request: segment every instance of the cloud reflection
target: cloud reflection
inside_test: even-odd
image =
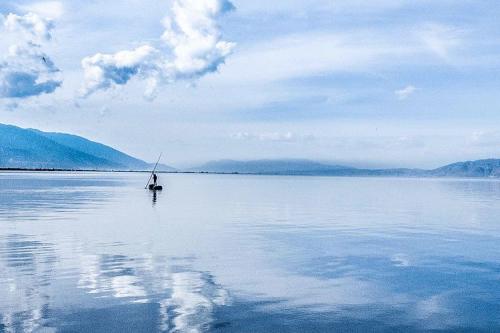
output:
[[[158,330],[168,332],[200,332],[208,329],[214,320],[214,313],[217,307],[227,305],[230,300],[229,293],[214,281],[214,277],[207,273],[190,269],[188,265],[178,265],[177,260],[171,260],[172,266],[167,265],[164,259],[154,258],[147,256],[141,259],[134,259],[123,256],[95,255],[83,255],[81,262],[81,270],[77,288],[83,289],[89,294],[93,294],[99,297],[122,299],[130,303],[155,303],[159,305],[158,314]]]
[[[216,306],[228,305],[229,297],[227,292],[214,283],[211,276],[205,273],[197,272],[182,272],[173,274],[172,279],[172,293],[170,301],[170,305],[173,309],[174,317],[172,324],[171,332],[200,332],[204,329],[208,328],[208,326],[213,320],[213,313]]]
[[[217,308],[229,304],[230,300],[229,294],[223,287],[216,283],[213,276],[208,273],[191,269],[192,259],[170,259],[148,255],[134,258],[123,255],[104,255],[82,254],[79,259],[79,271],[70,272],[68,279],[54,279],[53,273],[60,278],[62,271],[58,271],[60,263],[64,256],[51,244],[33,240],[29,236],[13,234],[0,239],[0,332],[31,332],[41,330],[51,330],[50,324],[67,325],[65,318],[72,313],[82,317],[88,315],[85,309],[94,304],[107,304],[107,307],[126,306],[129,310],[121,310],[126,313],[130,311],[140,317],[138,304],[152,305],[153,317],[157,324],[157,330],[164,332],[202,332],[210,328],[214,321],[214,314]],[[86,300],[82,305],[82,295],[78,295],[78,289],[95,301]],[[114,325],[119,325],[113,321],[124,320],[118,316],[107,320]],[[64,303],[77,311],[64,309]],[[68,299],[60,300],[61,294],[67,294]],[[75,331],[86,331],[76,327]]]
[[[55,264],[53,245],[32,240],[26,236],[15,234],[0,237],[0,331],[11,332],[31,332],[41,327],[49,307],[51,298],[49,289],[51,277]]]

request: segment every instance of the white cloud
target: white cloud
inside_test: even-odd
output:
[[[287,132],[270,132],[258,133],[240,132],[232,134],[231,138],[239,140],[252,141],[259,141],[282,142],[289,142],[308,141],[316,139],[314,135],[303,135],[295,133],[289,131]]]
[[[426,23],[416,31],[417,38],[418,37],[426,48],[437,56],[444,60],[449,61],[451,56],[451,51],[461,44],[460,33],[457,29],[446,25],[435,23]]]
[[[234,47],[234,43],[226,42],[221,39],[221,32],[216,20],[221,14],[233,10],[234,6],[228,0],[176,0],[173,6],[173,19],[167,17],[163,22],[166,29],[162,37],[165,42],[172,47],[174,56],[173,64],[176,75],[187,78],[200,76],[210,72],[216,71],[219,65],[223,63],[225,59],[231,52]]]
[[[9,14],[4,21],[4,27],[6,31],[15,34],[19,42],[9,46],[8,50],[0,61],[0,98],[25,98],[55,91],[62,83],[58,76],[59,69],[55,65],[48,55],[43,51],[41,43],[45,42],[50,40],[53,27],[52,21],[42,18],[35,14],[30,13],[23,16],[19,16],[15,14]]]
[[[26,12],[31,12],[47,18],[53,19],[57,19],[61,17],[64,13],[64,8],[63,4],[59,1],[46,1],[44,2],[37,2],[29,4],[19,6],[19,9]]]
[[[335,14],[335,13],[368,12],[386,11],[392,9],[396,9],[401,7],[408,3],[406,0],[373,0],[369,1],[363,0],[338,0],[334,1],[328,0],[311,0],[307,1],[299,0],[275,0],[262,3],[258,1],[243,1],[241,5],[241,9],[249,13],[281,13],[285,12],[295,14],[314,11],[320,11]]]
[[[394,92],[396,96],[397,96],[399,100],[404,100],[406,99],[413,94],[414,94],[417,89],[417,88],[412,85],[409,85],[405,87]]]
[[[361,31],[350,31],[338,33],[310,32],[288,35],[261,42],[256,43],[242,50],[233,57],[221,77],[227,82],[241,84],[241,78],[245,77],[245,83],[263,83],[324,74],[335,72],[370,72],[377,68],[391,64],[403,62],[421,51],[421,48],[412,43],[402,44],[397,40],[398,36],[386,36],[363,30]]]
[[[125,85],[132,77],[137,76],[144,78],[150,77],[164,70],[161,57],[158,50],[149,45],[145,45],[130,51],[121,51],[114,54],[103,54],[99,53],[93,56],[84,58],[82,61],[85,82],[82,91],[82,95],[86,96],[99,90],[105,90],[115,85]]]
[[[228,0],[175,0],[172,9],[173,17],[168,17],[163,20],[165,31],[161,38],[164,44],[157,47],[147,44],[130,51],[121,51],[114,54],[98,54],[82,59],[82,65],[85,77],[81,95],[85,97],[99,90],[106,90],[117,85],[126,85],[134,76],[147,81],[145,96],[150,99],[155,97],[158,85],[165,84],[181,79],[196,79],[208,73],[215,72],[225,60],[234,47],[234,43],[223,41],[217,19],[221,15],[235,8]],[[166,45],[169,50],[164,50]]]
[[[4,22],[4,26],[8,31],[15,32],[19,32],[25,35],[27,39],[33,40],[39,42],[43,41],[47,41],[51,39],[51,31],[54,27],[53,21],[39,16],[39,15],[33,13],[29,13],[23,16],[15,15],[17,14],[9,13]]]
[[[427,23],[416,26],[402,26],[397,29],[388,29],[379,26],[369,29],[356,27],[329,31],[320,30],[281,35],[268,39],[259,39],[251,44],[239,47],[239,52],[233,56],[220,77],[228,84],[241,84],[241,78],[245,77],[245,84],[254,83],[258,84],[333,73],[382,73],[383,70],[406,66],[410,67],[442,64],[443,60],[449,64],[460,60],[457,50],[466,41],[464,32],[449,25],[434,23]]]

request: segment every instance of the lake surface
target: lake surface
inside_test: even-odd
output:
[[[500,332],[500,181],[492,180],[303,177],[224,175],[159,175],[166,190],[155,195],[143,188],[148,175],[128,173],[0,173],[0,332],[413,332]]]

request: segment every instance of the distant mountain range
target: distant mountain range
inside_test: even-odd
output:
[[[150,170],[152,165],[103,144],[91,141],[79,136],[61,133],[44,132],[34,129],[23,129],[15,126],[0,124],[0,168],[39,169],[103,170]],[[240,161],[228,160],[212,161],[200,166],[183,171],[194,172],[231,173],[277,175],[313,175],[336,176],[396,176],[419,177],[500,177],[500,159],[488,159],[455,163],[431,170],[399,168],[395,169],[364,169],[300,159],[279,159],[277,160],[262,160]],[[160,164],[158,171],[178,171],[172,167]]]
[[[500,159],[486,159],[482,160],[470,161],[463,162],[459,162],[455,163],[432,170],[428,171],[427,173],[432,176],[443,177],[443,176],[466,177],[500,177]]]
[[[15,126],[0,124],[0,168],[45,169],[70,169],[103,170],[147,170],[151,169],[151,164],[128,155],[108,146],[75,135],[45,132],[33,129],[23,129]],[[160,165],[160,171],[171,171],[176,170],[166,165]]]
[[[500,177],[500,159],[490,159],[455,163],[431,170],[399,168],[393,169],[365,169],[346,166],[315,162],[307,160],[293,159],[286,160],[259,160],[245,161],[223,160],[209,162],[201,166],[190,169],[189,171],[196,172],[229,173],[261,174],[274,175],[313,175],[336,176],[396,176],[419,177]]]

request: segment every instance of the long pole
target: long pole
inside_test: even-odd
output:
[[[145,187],[146,190],[148,186],[154,173],[161,158],[162,154],[161,152],[159,156],[159,157],[150,176],[147,183]]]

